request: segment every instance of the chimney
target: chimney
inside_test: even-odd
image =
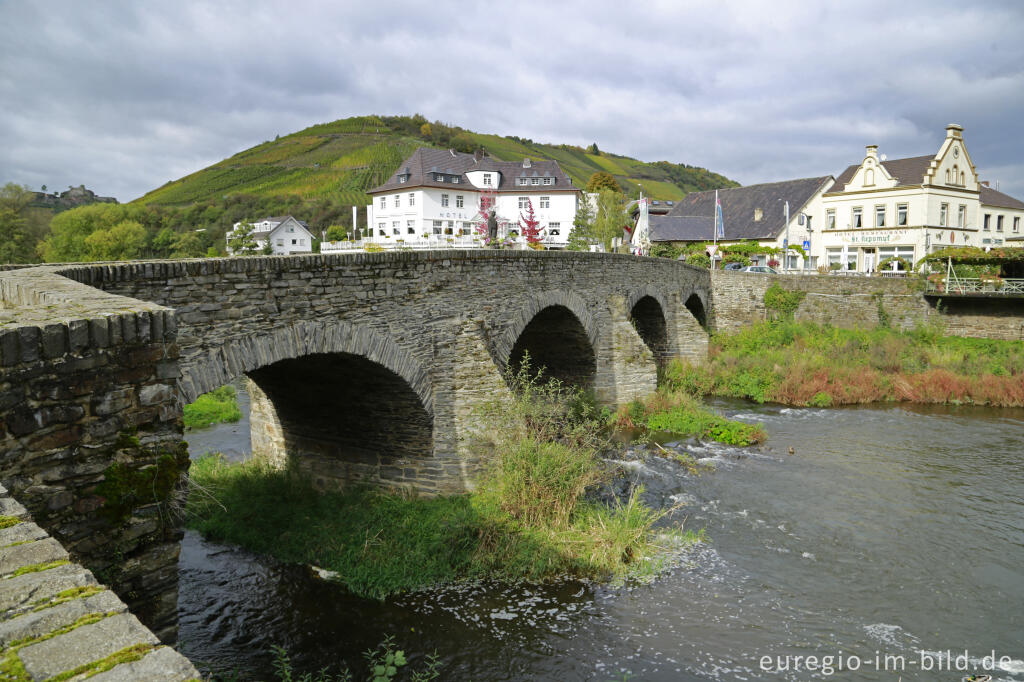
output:
[[[963,127],[959,124],[951,123],[946,126],[946,138],[962,138]]]
[[[981,182],[980,180],[980,184],[986,187],[990,187],[991,186],[989,181],[985,180],[982,180]]]
[[[877,163],[878,159],[878,145],[866,145],[866,154],[867,158],[873,158]]]

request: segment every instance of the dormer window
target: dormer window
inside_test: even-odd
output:
[[[434,177],[435,181],[440,182],[444,182],[444,175],[440,173],[436,173]]]
[[[399,183],[406,183],[408,179],[408,176],[403,174],[404,175],[399,175],[398,178]]]
[[[492,186],[492,173],[483,173],[483,186]]]
[[[545,177],[543,180],[543,184],[546,185],[551,185],[554,183],[554,179],[550,177]]]
[[[528,179],[526,178],[519,178],[518,183],[521,186],[526,186],[528,183]]]
[[[460,177],[458,176],[452,176],[451,181],[454,184],[458,184],[460,181]]]
[[[540,179],[535,177],[531,179],[531,185],[539,185],[540,183]]]

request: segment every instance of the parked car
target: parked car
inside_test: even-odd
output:
[[[737,271],[743,270],[745,266],[742,263],[734,262],[724,264],[722,270]]]
[[[742,272],[748,272],[766,274],[779,274],[776,270],[771,267],[763,265],[753,265],[742,268]]]

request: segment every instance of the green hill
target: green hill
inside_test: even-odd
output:
[[[427,146],[470,152],[481,147],[497,160],[514,161],[525,157],[556,160],[577,185],[584,188],[591,175],[599,170],[611,173],[626,193],[633,193],[639,183],[648,197],[676,201],[691,191],[736,186],[735,182],[704,169],[662,161],[649,163],[623,156],[574,146],[536,143],[528,139],[477,133],[416,116],[359,116],[318,125],[250,148],[200,171],[171,182],[136,199],[135,203],[178,206],[218,200],[236,193],[263,197],[291,195],[306,200],[328,199],[337,204],[364,205],[370,202],[365,191],[383,182],[416,147]]]

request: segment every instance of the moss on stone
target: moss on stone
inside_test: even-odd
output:
[[[103,498],[104,502],[99,513],[113,524],[125,521],[136,508],[150,504],[166,502],[180,482],[183,472],[187,471],[189,462],[186,443],[182,442],[172,451],[166,451],[158,457],[155,464],[138,468],[133,467],[129,464],[118,462],[104,470],[104,480],[95,488],[95,494]]]
[[[19,568],[13,573],[12,577],[16,577],[30,573],[43,571],[63,565],[68,564],[68,560],[64,559],[47,562],[26,565]]]
[[[83,674],[85,679],[109,670],[118,665],[139,660],[156,648],[153,644],[146,643],[133,645],[120,650],[99,660],[79,666],[75,669],[64,672],[49,679],[48,682],[61,682]]]
[[[80,586],[61,591],[52,597],[33,603],[32,608],[33,612],[37,612],[73,600],[87,598],[107,589],[101,585],[91,585],[89,586]]]
[[[119,432],[115,443],[116,449],[131,449],[141,447],[140,441],[136,434],[136,430],[134,429]]]
[[[28,637],[14,641],[4,650],[0,659],[0,680],[7,682],[31,682],[31,678],[25,669],[18,655],[19,650],[26,647],[72,631],[80,627],[92,624],[111,616],[116,615],[116,610],[105,613],[93,613],[82,616],[72,623],[68,625],[39,636]]]
[[[5,529],[16,525],[22,522],[18,517],[11,516],[5,515],[0,515],[0,529]]]

